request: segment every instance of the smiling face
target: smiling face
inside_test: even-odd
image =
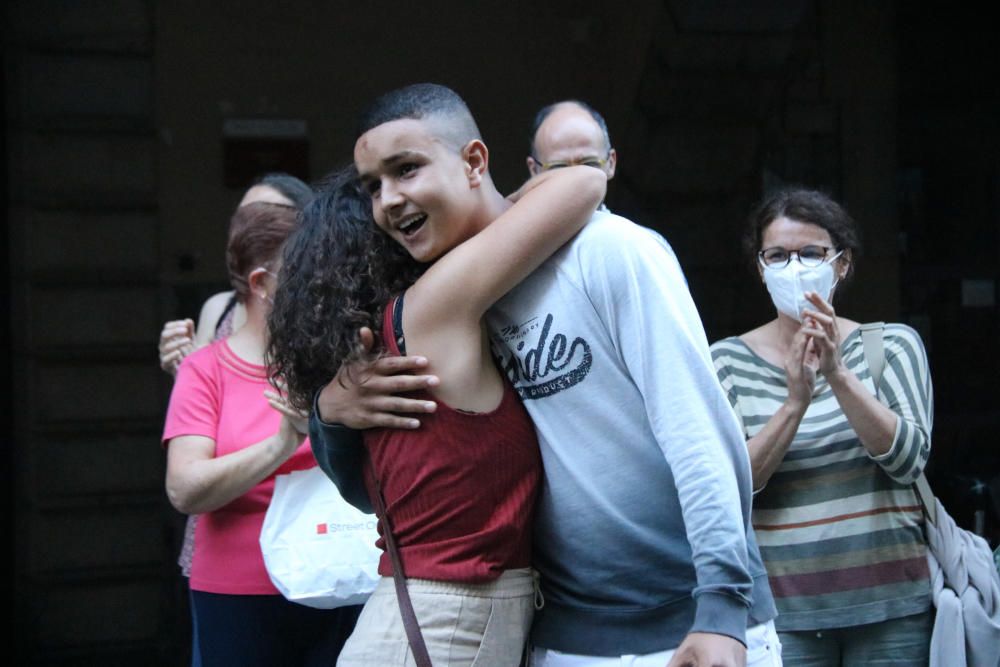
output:
[[[435,129],[433,120],[399,119],[374,127],[359,138],[354,149],[355,162],[364,189],[371,197],[373,217],[380,228],[408,251],[419,262],[431,262],[475,233],[476,193],[482,174],[475,158],[470,164],[469,147],[479,142],[471,142],[461,149],[451,146]]]

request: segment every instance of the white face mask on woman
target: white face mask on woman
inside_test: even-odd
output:
[[[763,278],[769,293],[777,310],[800,322],[803,309],[816,309],[805,298],[805,292],[814,291],[828,301],[837,282],[834,271],[833,262],[842,254],[838,252],[818,266],[808,267],[801,264],[797,257],[782,267],[778,268],[763,265]]]

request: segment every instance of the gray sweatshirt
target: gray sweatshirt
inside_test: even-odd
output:
[[[534,645],[570,653],[601,656],[648,653],[675,648],[690,631],[722,633],[745,642],[746,626],[774,618],[774,604],[749,522],[751,491],[749,460],[739,424],[716,378],[702,325],[673,252],[661,236],[610,213],[600,210],[577,236],[493,307],[486,317],[495,355],[523,400],[538,433],[545,473],[535,526],[534,563],[540,573],[544,607],[536,613],[531,635]],[[338,431],[314,419],[312,433],[318,458],[335,480],[352,478],[349,456],[342,464],[327,450]]]

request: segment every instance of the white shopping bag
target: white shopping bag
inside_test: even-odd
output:
[[[376,515],[362,513],[344,500],[331,480],[319,467],[276,476],[274,493],[262,527],[260,543],[266,568],[273,583],[288,600],[312,607],[326,609],[347,605],[364,603],[374,589],[378,579],[377,566],[381,551],[374,545],[378,537]]]

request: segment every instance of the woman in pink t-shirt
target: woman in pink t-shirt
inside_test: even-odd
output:
[[[358,609],[315,610],[283,599],[267,575],[258,541],[263,520],[273,492],[275,475],[317,465],[303,434],[304,424],[269,385],[264,358],[267,341],[266,320],[275,289],[281,246],[297,224],[297,212],[293,207],[255,202],[239,208],[232,218],[227,257],[232,284],[246,312],[246,322],[231,335],[189,355],[180,366],[170,401],[163,438],[168,454],[166,489],[170,501],[180,512],[199,515],[190,580],[192,614],[202,666],[295,665],[329,664],[353,626]]]

